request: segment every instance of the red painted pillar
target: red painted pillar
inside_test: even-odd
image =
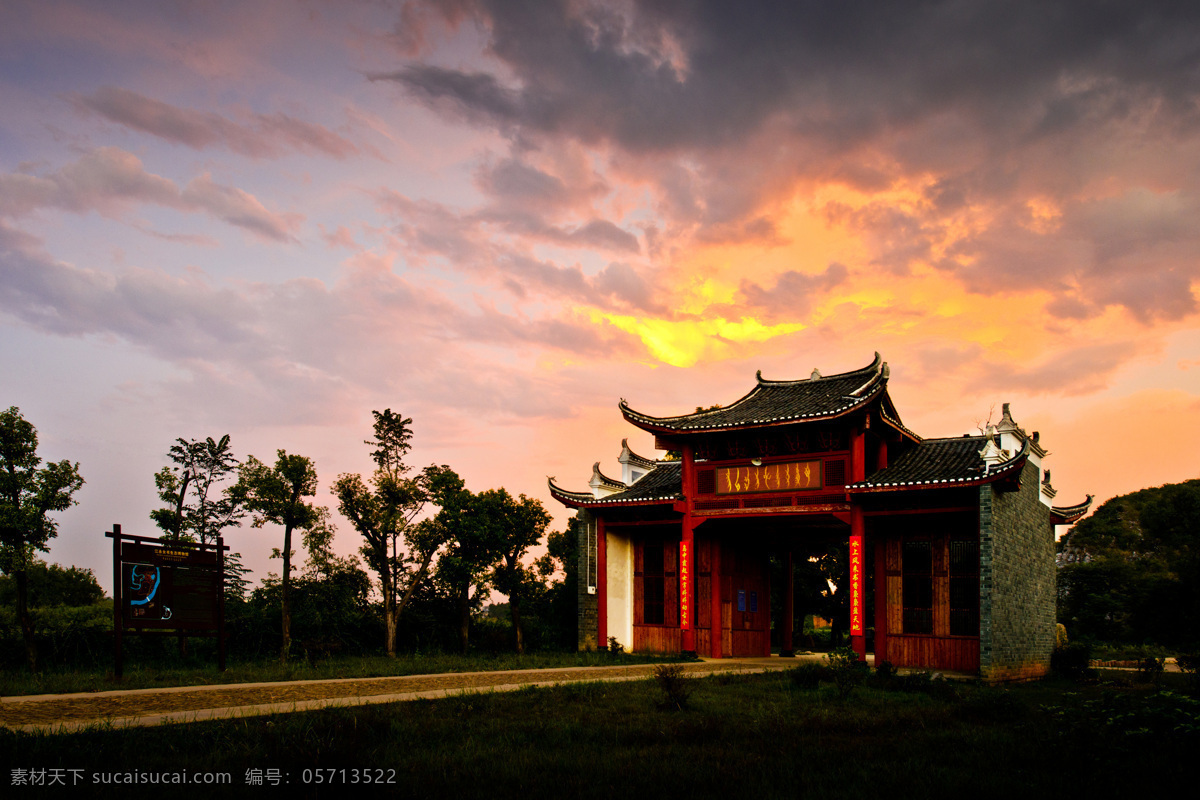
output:
[[[764,575],[762,603],[765,623],[762,650],[762,657],[770,657],[771,653],[770,621],[771,617],[771,587],[770,583],[771,577],[769,565],[769,561],[764,554],[763,575]]]
[[[872,536],[874,551],[875,625],[874,651],[876,665],[887,659],[887,584],[886,559],[886,545],[876,532]]]
[[[851,497],[851,526],[849,542],[850,560],[850,624],[851,646],[861,660],[865,660],[866,651],[864,630],[865,602],[864,582],[865,558],[865,525],[861,506]],[[857,425],[851,430],[850,477],[851,482],[859,482],[865,478],[865,434],[864,425]],[[864,424],[869,426],[869,416]]]
[[[607,614],[607,576],[606,553],[606,532],[603,518],[598,516],[596,520],[597,536],[597,579],[598,647],[602,649],[608,647]],[[632,642],[621,643],[632,650]]]
[[[694,581],[694,532],[695,522],[691,514],[695,492],[695,474],[694,453],[693,446],[684,444],[681,449],[681,475],[684,498],[684,509],[682,523],[682,536],[680,545],[679,576],[678,580],[680,609],[679,621],[681,633],[681,650],[688,654],[696,651],[694,627],[695,600]]]
[[[794,637],[794,578],[793,551],[789,548],[786,558],[784,588],[783,621],[780,651],[780,657],[794,657],[793,643]]]

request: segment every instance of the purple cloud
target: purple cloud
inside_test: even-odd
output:
[[[167,178],[147,172],[137,157],[118,148],[106,147],[93,150],[55,172],[44,175],[18,173],[0,174],[0,215],[11,217],[26,215],[42,208],[57,208],[77,213],[94,211],[114,218],[130,205],[157,205],[187,212],[202,212],[267,239],[289,242],[299,221],[299,216],[271,212],[256,198],[240,189],[215,183],[206,174],[195,178],[182,188]]]
[[[248,115],[249,123],[239,123],[219,114],[182,108],[117,87],[105,86],[90,95],[72,94],[69,99],[77,108],[96,114],[120,125],[199,150],[220,147],[254,158],[276,158],[290,151],[317,153],[341,159],[360,154],[359,148],[342,136],[320,125],[303,121],[282,113]]]

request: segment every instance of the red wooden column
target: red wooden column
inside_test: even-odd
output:
[[[871,537],[874,550],[875,632],[874,644],[875,662],[877,666],[887,658],[887,581],[886,544],[875,529]]]
[[[694,614],[695,616],[694,561],[695,556],[694,533],[695,522],[691,513],[693,499],[695,495],[695,482],[694,451],[690,445],[683,445],[682,450],[682,484],[684,495],[684,507],[678,569],[678,579],[680,609],[679,620],[681,635],[681,650],[686,653],[695,653]]]
[[[865,659],[866,648],[864,630],[865,602],[864,582],[865,578],[865,528],[862,508],[851,497],[849,550],[850,556],[850,624],[851,646],[858,655],[860,661]],[[865,478],[865,429],[870,423],[869,413],[863,423],[855,426],[851,431],[850,482],[857,483]]]
[[[771,579],[769,561],[763,565],[764,569],[763,596],[761,605],[764,607],[764,618],[766,622],[764,631],[761,655],[764,657],[770,657],[771,653],[770,628],[771,610],[771,605],[770,601],[771,595]]]
[[[711,630],[710,643],[710,654],[714,659],[723,657],[722,587],[722,578],[720,568],[721,541],[714,536],[711,541],[710,562],[710,594],[711,598],[710,609]]]
[[[794,578],[793,551],[789,548],[786,559],[784,587],[783,620],[780,654],[781,657],[794,657],[793,645],[794,633],[793,627],[794,623]]]
[[[597,584],[598,648],[602,649],[608,647],[607,616],[607,579],[606,556],[606,532],[603,517],[596,516],[597,542]],[[633,642],[621,643],[632,650]]]

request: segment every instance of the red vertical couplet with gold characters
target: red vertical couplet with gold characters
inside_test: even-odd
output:
[[[850,597],[850,635],[855,636],[863,636],[863,626],[864,606],[863,593],[863,536],[852,536],[849,541]]]
[[[682,630],[688,630],[692,628],[690,599],[691,597],[691,569],[690,558],[691,552],[690,543],[683,540],[680,544],[679,576],[680,598],[680,626]]]

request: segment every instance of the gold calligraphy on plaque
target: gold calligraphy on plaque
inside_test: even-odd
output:
[[[823,485],[822,461],[814,461],[774,463],[759,466],[719,467],[716,471],[717,494],[732,494],[820,489]]]

